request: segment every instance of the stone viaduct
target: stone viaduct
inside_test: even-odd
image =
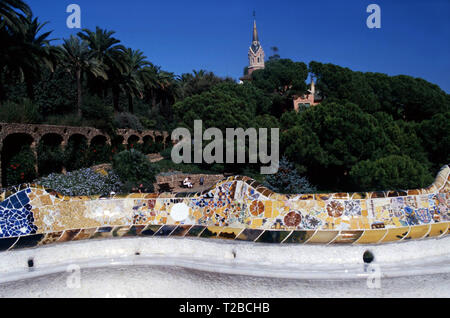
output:
[[[15,145],[16,146],[28,144],[37,156],[37,147],[40,141],[48,137],[57,138],[63,150],[71,138],[83,138],[87,141],[88,147],[93,142],[112,145],[113,142],[109,135],[98,129],[90,127],[77,127],[29,124],[5,123],[0,123],[0,151],[1,155],[0,162],[0,170],[4,165],[2,163],[9,150],[4,147],[6,143]],[[167,132],[155,131],[151,130],[145,131],[137,131],[130,129],[116,129],[117,138],[114,141],[116,143],[120,143],[124,145],[148,142],[161,143],[165,146],[171,145],[170,136]],[[0,185],[3,185],[2,180],[3,174],[1,169],[0,171]]]

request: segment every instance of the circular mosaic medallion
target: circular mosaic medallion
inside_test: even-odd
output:
[[[327,206],[327,211],[329,216],[334,217],[338,217],[342,216],[343,212],[344,212],[344,208],[343,204],[337,201],[331,201]]]
[[[291,227],[296,227],[300,224],[302,217],[300,213],[294,211],[290,211],[284,218],[284,222],[286,226]]]
[[[252,201],[251,205],[250,206],[250,210],[251,214],[255,216],[259,216],[260,214],[264,212],[264,206],[263,202],[254,200],[256,201]]]
[[[184,203],[178,203],[173,206],[170,212],[170,215],[174,221],[179,222],[184,221],[189,215],[189,207]]]

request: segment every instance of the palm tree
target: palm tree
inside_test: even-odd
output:
[[[72,35],[69,40],[65,38],[61,48],[63,57],[63,63],[67,70],[76,77],[77,87],[77,107],[78,115],[81,116],[82,94],[82,80],[84,74],[91,74],[96,77],[101,77],[107,81],[108,77],[103,66],[95,57],[93,52],[89,49],[89,45],[87,41],[84,41],[79,38]]]
[[[20,18],[31,14],[31,9],[26,3],[21,0],[0,0],[0,72],[4,74],[8,71],[7,66],[14,60],[14,55],[10,54],[11,48],[13,44],[11,36],[11,32],[18,32],[22,30],[22,22]],[[2,100],[4,97],[4,89],[3,84],[0,80],[0,106]]]
[[[99,62],[103,64],[105,70],[108,77],[108,82],[100,80],[95,81],[94,85],[105,95],[109,86],[112,90],[113,96],[114,111],[118,111],[119,107],[120,84],[119,83],[123,73],[125,72],[127,67],[124,55],[126,48],[118,43],[121,41],[112,36],[116,33],[113,31],[109,31],[96,27],[95,33],[87,28],[78,33],[79,37],[87,42],[93,53],[93,55]]]
[[[146,61],[146,58],[140,50],[134,50],[129,48],[124,51],[124,60],[126,64],[126,69],[122,76],[121,83],[122,90],[124,91],[128,98],[129,110],[130,114],[134,112],[133,105],[133,97],[139,96],[142,100],[143,96],[143,91],[146,83],[151,83],[152,79],[152,73],[144,68],[150,66],[150,62]]]
[[[188,97],[197,94],[199,94],[210,89],[213,86],[217,84],[226,81],[231,80],[227,78],[224,79],[217,76],[212,72],[209,72],[205,70],[198,70],[200,71],[193,70],[192,74],[190,73],[182,74],[180,81],[181,89],[183,97]]]
[[[21,17],[22,25],[21,31],[15,32],[12,34],[15,45],[11,47],[11,53],[14,58],[13,61],[17,72],[19,72],[21,78],[25,81],[29,98],[34,100],[34,92],[33,83],[37,81],[41,76],[42,72],[42,66],[47,66],[52,72],[56,63],[58,51],[56,48],[50,45],[51,39],[48,39],[52,31],[45,32],[40,34],[42,30],[48,22],[40,23],[37,18],[33,18],[31,15],[26,17]]]

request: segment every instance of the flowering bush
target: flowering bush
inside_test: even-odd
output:
[[[106,144],[94,144],[89,147],[88,156],[88,162],[92,165],[96,165],[106,163],[108,163],[112,161],[112,148],[110,145]]]
[[[106,175],[99,174],[88,168],[67,173],[66,175],[53,173],[36,181],[36,183],[48,188],[52,189],[64,195],[72,196],[89,195],[106,195],[112,192],[120,193],[123,189],[123,184],[117,174],[111,172]]]
[[[28,146],[24,146],[21,151],[12,157],[6,169],[6,183],[9,185],[16,185],[28,182],[36,178],[35,161],[35,157],[30,147]]]

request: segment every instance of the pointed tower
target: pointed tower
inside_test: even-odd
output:
[[[254,20],[253,33],[253,38],[251,48],[250,46],[248,54],[249,60],[248,75],[251,75],[252,72],[259,69],[264,69],[265,65],[264,58],[265,60],[265,54],[263,49],[259,41],[257,29],[256,24],[256,20]]]

